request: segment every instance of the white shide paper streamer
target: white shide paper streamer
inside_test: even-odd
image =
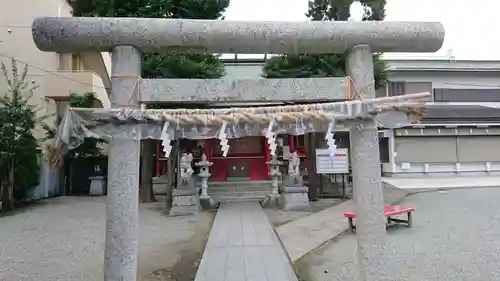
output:
[[[275,156],[276,154],[277,143],[276,138],[276,134],[273,132],[272,131],[273,125],[274,127],[274,120],[271,120],[271,121],[269,124],[266,134],[267,142],[269,146],[270,154],[271,156]]]
[[[220,141],[221,149],[223,157],[226,157],[229,150],[228,140],[227,139],[227,135],[225,132],[227,127],[227,123],[225,122],[223,122],[218,136]]]
[[[163,149],[166,158],[169,158],[172,148],[170,136],[168,132],[169,128],[169,122],[165,122],[163,127],[162,130],[160,138],[161,138],[162,142]]]
[[[327,140],[328,150],[331,155],[329,156],[333,158],[335,155],[336,150],[337,146],[336,146],[333,132],[334,124],[334,122],[330,122],[328,126],[327,133],[326,131],[325,138],[326,142]]]

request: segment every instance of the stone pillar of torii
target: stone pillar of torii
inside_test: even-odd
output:
[[[364,22],[359,21],[309,22],[250,22],[205,20],[132,18],[37,18],[32,25],[34,41],[40,50],[50,52],[112,52],[112,86],[110,98],[113,108],[138,108],[141,102],[168,102],[175,98],[185,101],[194,100],[224,100],[229,94],[223,90],[232,87],[226,80],[184,81],[141,80],[141,52],[179,50],[183,48],[202,53],[231,53],[312,54],[347,53],[347,74],[350,78],[348,85],[343,85],[343,90],[355,88],[359,99],[375,99],[373,64],[372,53],[395,52],[435,52],[441,48],[445,33],[442,24],[434,22]],[[137,277],[140,135],[133,138],[114,138],[109,143],[109,160],[104,277],[111,281],[136,281]],[[386,280],[385,221],[383,214],[383,193],[380,169],[377,123],[376,119],[367,117],[355,120],[350,132],[354,193],[357,215],[358,256],[361,280]],[[256,90],[267,87],[272,90],[260,100],[280,101],[307,98],[307,91],[311,92],[310,99],[339,99],[336,89],[342,86],[328,81],[340,81],[333,78],[320,79],[278,79],[274,81],[245,81],[245,87],[252,83],[261,85]],[[240,91],[232,98],[242,100],[254,98],[257,93]],[[298,89],[279,87],[279,85],[306,85]],[[193,96],[193,91],[186,93],[189,89],[204,87]],[[135,125],[140,133],[140,124]],[[276,83],[266,86],[262,83]]]

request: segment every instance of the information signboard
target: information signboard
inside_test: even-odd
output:
[[[332,158],[328,149],[316,149],[316,169],[318,174],[349,174],[349,164],[348,149],[342,148],[337,148],[335,154]]]

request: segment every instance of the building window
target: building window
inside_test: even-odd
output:
[[[405,83],[403,82],[389,82],[389,96],[395,96],[404,95],[405,93]]]

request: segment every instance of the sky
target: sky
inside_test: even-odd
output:
[[[441,50],[432,54],[399,53],[385,54],[389,58],[447,58],[451,51],[456,60],[500,60],[500,23],[496,18],[500,9],[500,0],[476,0],[472,1],[458,0],[387,0],[386,11],[386,21],[440,21],[444,25],[446,33],[445,41]],[[227,20],[270,21],[299,21],[308,20],[305,16],[308,0],[231,0],[231,3],[225,14]]]

